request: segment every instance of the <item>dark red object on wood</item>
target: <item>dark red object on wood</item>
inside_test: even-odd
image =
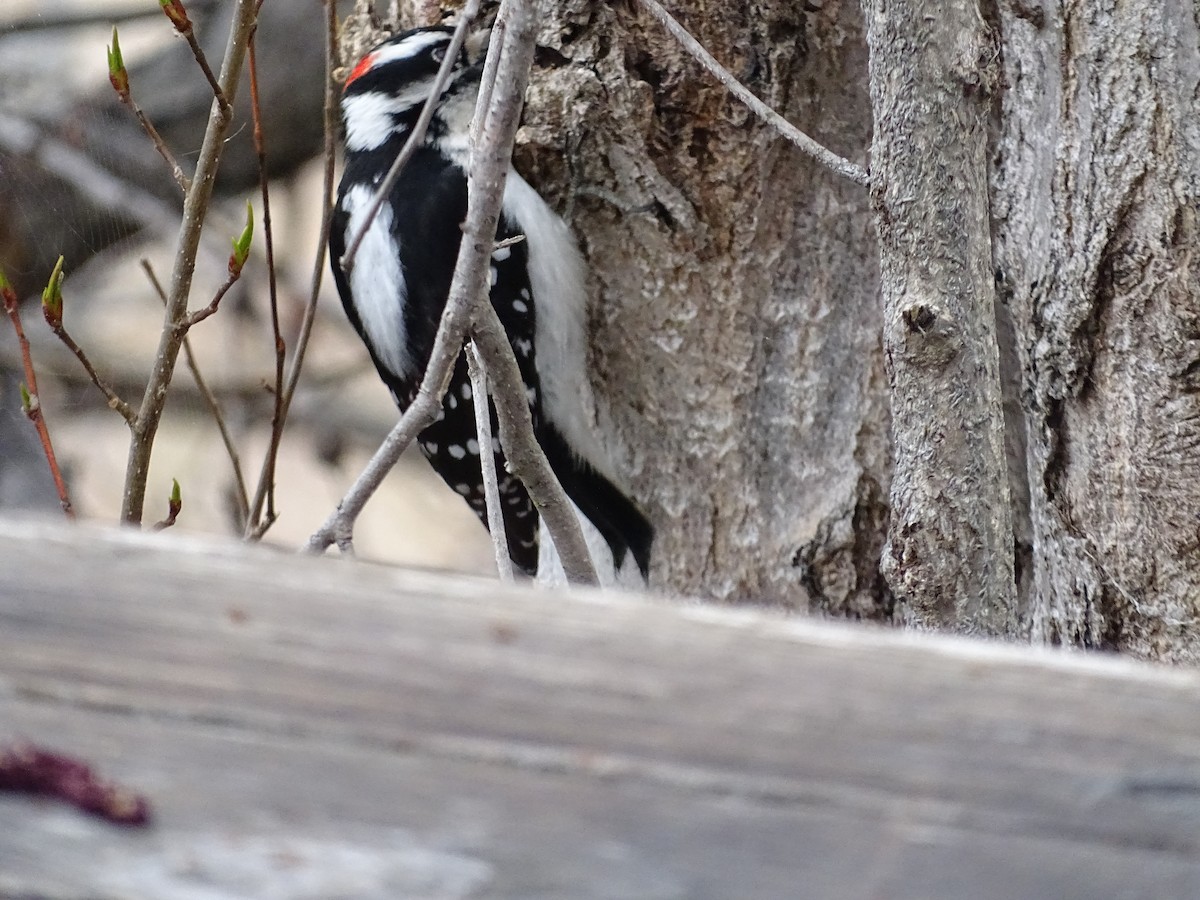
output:
[[[76,759],[23,742],[0,751],[0,791],[29,793],[61,799],[86,812],[116,824],[140,827],[148,823],[150,816],[149,804],[145,798],[124,788],[96,777],[89,766]]]

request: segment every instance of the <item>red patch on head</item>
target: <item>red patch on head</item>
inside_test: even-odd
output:
[[[375,53],[367,53],[357,64],[350,74],[345,83],[344,87],[348,87],[355,80],[368,72],[372,67],[374,63],[376,55]]]

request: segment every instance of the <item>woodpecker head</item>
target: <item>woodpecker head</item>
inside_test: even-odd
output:
[[[414,125],[429,94],[452,40],[453,30],[445,27],[430,27],[403,32],[376,46],[359,61],[345,83],[341,104],[347,152],[367,152],[379,149],[393,139],[403,140]],[[464,142],[474,108],[489,32],[484,30],[469,34],[454,62],[449,79],[438,100],[436,112],[428,133],[427,142],[439,143],[461,137]]]

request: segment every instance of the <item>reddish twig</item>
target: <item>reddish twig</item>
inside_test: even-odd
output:
[[[218,290],[208,305],[190,313],[183,323],[185,331],[191,327],[207,319],[217,312],[221,301],[228,292],[239,279],[239,275],[230,273],[225,281]]]
[[[271,222],[269,185],[265,139],[262,127],[256,51],[257,26],[251,33],[248,45],[248,66],[253,128],[253,139],[256,152],[263,209],[263,224],[269,291],[269,303],[275,354],[275,374],[270,441],[261,476],[265,483],[266,510],[261,522],[253,523],[253,536],[258,540],[278,518],[275,503],[275,476],[277,456],[283,424],[283,399],[286,344],[281,332],[276,273]]]
[[[338,125],[337,114],[339,91],[332,73],[338,68],[337,45],[338,23],[335,0],[325,0],[326,20],[325,40],[326,72],[324,107],[324,141],[323,212],[308,301],[304,310],[279,407],[279,427],[272,429],[271,442],[265,457],[246,526],[246,537],[253,540],[262,535],[257,526],[252,528],[251,523],[256,522],[262,509],[268,484],[273,481],[274,466],[293,397],[296,391],[315,317],[325,266],[325,255],[332,221],[336,163],[335,145]]]
[[[26,383],[22,391],[23,406],[26,414],[36,428],[65,515],[70,519],[74,519],[75,515],[68,491],[54,452],[47,425],[42,414],[36,378],[31,356],[30,346],[21,322],[18,296],[4,275],[0,272],[0,292],[5,310],[11,321],[19,342]]]
[[[28,744],[22,743],[0,751],[0,790],[59,798],[83,811],[115,824],[138,827],[148,824],[151,815],[149,803],[144,797],[111,782],[98,778],[89,766],[74,758]]]
[[[182,324],[184,335],[193,326],[215,314],[218,310],[221,300],[239,279],[248,257],[254,230],[253,206],[247,201],[247,218],[241,235],[233,240],[233,249],[227,263],[227,278],[208,305],[187,315]]]

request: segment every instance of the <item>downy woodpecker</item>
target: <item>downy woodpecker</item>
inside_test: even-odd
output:
[[[452,30],[438,27],[406,31],[375,47],[357,64],[347,80],[341,104],[345,133],[345,167],[333,216],[330,249],[334,278],[347,314],[401,410],[412,404],[429,360],[456,263],[467,202],[468,135],[482,72],[481,50],[470,40],[460,53],[424,139],[370,225],[348,272],[341,267],[346,245],[364,224],[370,200],[413,128],[451,42]],[[561,484],[581,515],[602,537],[612,562],[597,560],[598,569],[611,565],[609,582],[630,555],[645,578],[654,531],[636,505],[612,482],[611,468],[587,418],[588,399],[585,271],[582,257],[566,224],[519,174],[509,167],[497,242],[519,235],[525,238],[493,252],[490,268],[490,298],[507,333],[522,374],[538,440]],[[507,471],[499,442],[482,449],[477,440],[472,392],[464,357],[459,356],[437,420],[419,435],[419,448],[448,485],[464,498],[487,525],[479,453],[494,452],[510,555],[517,567],[530,575],[538,572],[539,518],[523,485]]]

